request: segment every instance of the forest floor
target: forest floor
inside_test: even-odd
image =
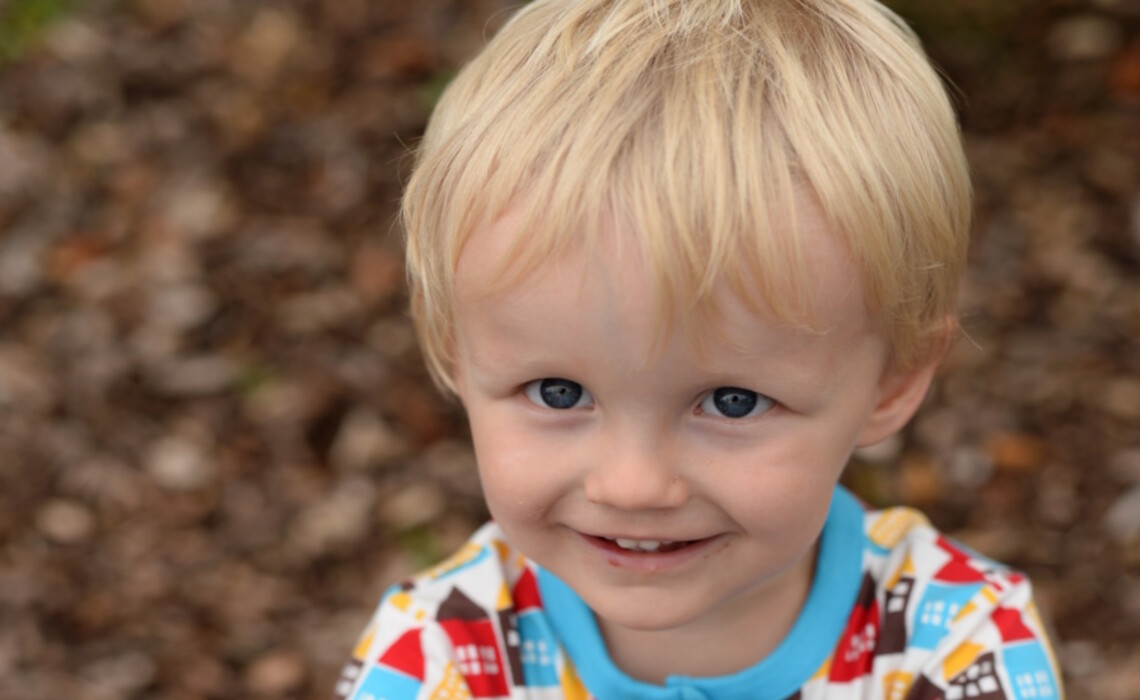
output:
[[[443,84],[503,18],[504,1],[234,0],[12,0],[0,6],[0,699],[325,698],[377,598],[389,584],[449,552],[485,517],[462,416],[427,380],[407,317],[399,233],[392,222],[408,155]],[[978,192],[976,235],[962,300],[965,332],[918,419],[898,441],[859,455],[846,480],[871,503],[914,503],[966,544],[1030,573],[1055,637],[1072,699],[1140,699],[1140,118],[1140,4],[1134,0],[973,0],[953,3],[893,2],[916,27],[956,88]]]

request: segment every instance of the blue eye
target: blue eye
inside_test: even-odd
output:
[[[720,387],[705,397],[700,404],[700,409],[703,413],[731,419],[738,419],[757,416],[767,411],[774,405],[774,401],[753,391],[735,387]]]
[[[528,399],[536,405],[561,410],[579,407],[588,407],[593,405],[593,400],[589,393],[579,383],[560,378],[547,378],[528,383],[523,391]]]

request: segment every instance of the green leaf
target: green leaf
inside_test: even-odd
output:
[[[0,63],[15,61],[39,41],[46,29],[68,13],[72,8],[74,0],[12,0],[0,9]]]

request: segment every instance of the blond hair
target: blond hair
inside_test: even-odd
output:
[[[448,87],[423,138],[402,204],[413,314],[430,370],[441,386],[454,391],[451,370],[454,335],[452,292],[458,257],[470,233],[520,205],[526,213],[510,259],[517,272],[525,272],[571,245],[592,240],[608,218],[627,221],[650,268],[663,309],[690,311],[705,303],[718,283],[728,283],[741,298],[784,321],[810,327],[812,271],[801,262],[793,226],[772,224],[781,213],[785,222],[796,191],[808,190],[862,272],[867,305],[888,339],[896,366],[914,367],[930,354],[933,339],[954,315],[957,282],[965,259],[971,208],[969,176],[956,120],[945,89],[914,36],[898,18],[873,0],[538,0],[522,8]]]

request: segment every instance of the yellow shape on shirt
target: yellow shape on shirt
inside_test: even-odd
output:
[[[903,575],[914,575],[915,571],[911,556],[908,554],[905,559],[902,566],[891,576],[885,586],[886,590],[893,590]]]
[[[504,568],[507,564],[512,552],[510,548],[504,541],[497,539],[493,539],[492,543],[497,552],[500,561]]]
[[[829,656],[809,680],[813,681],[819,679],[829,677],[832,663],[832,657]]]
[[[955,617],[953,621],[958,622],[974,612],[977,608],[976,604],[971,601],[966,603]]]
[[[368,651],[371,646],[375,633],[375,627],[370,625],[365,634],[360,639],[354,649],[352,655],[355,660],[363,661],[368,653]]]
[[[477,558],[483,552],[483,547],[472,542],[468,542],[451,557],[429,571],[428,574],[432,579],[438,579],[443,577]]]
[[[388,603],[402,612],[407,612],[413,603],[412,597],[406,592],[401,591],[393,594],[388,599]]]
[[[463,678],[452,662],[448,662],[444,670],[443,677],[430,696],[430,700],[469,700],[472,696]]]
[[[883,696],[884,700],[903,700],[913,684],[914,677],[912,673],[901,671],[895,671],[885,675],[883,681]]]
[[[892,508],[882,512],[872,525],[868,534],[870,538],[875,544],[888,549],[894,548],[903,537],[916,526],[928,525],[927,519],[918,511],[907,508]]]
[[[950,681],[964,671],[969,668],[979,655],[984,650],[983,646],[969,642],[965,642],[947,656],[943,663],[943,672],[945,680]]]
[[[999,596],[992,586],[987,586],[982,589],[981,593],[986,600],[992,605],[996,606],[999,601]]]
[[[580,679],[572,663],[567,658],[560,678],[563,696],[567,700],[589,700],[590,696]]]
[[[512,607],[513,605],[513,600],[509,590],[505,582],[500,587],[500,589],[496,609],[502,611]]]

